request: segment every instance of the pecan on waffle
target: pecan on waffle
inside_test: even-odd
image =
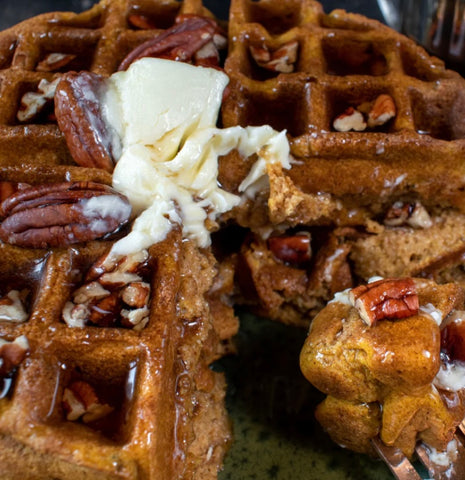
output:
[[[300,357],[301,368],[306,378],[328,396],[316,408],[316,417],[336,442],[356,451],[376,455],[371,440],[379,436],[386,445],[398,447],[408,458],[413,455],[416,444],[422,441],[431,449],[446,450],[465,414],[465,384],[463,374],[463,314],[464,290],[456,284],[439,285],[430,280],[406,277],[394,279],[383,279],[340,292],[314,319]],[[454,479],[454,470],[451,466],[450,475]]]
[[[24,359],[3,372],[2,411],[0,416],[2,477],[12,479],[28,476],[34,478],[173,478],[214,478],[229,439],[228,421],[222,406],[224,379],[207,367],[219,354],[207,301],[202,299],[214,271],[211,259],[173,234],[168,240],[152,249],[143,276],[152,293],[144,306],[132,311],[145,310],[145,320],[131,322],[131,316],[123,316],[130,302],[125,294],[137,299],[137,288],[142,282],[133,279],[123,294],[114,296],[129,273],[114,271],[105,282],[105,273],[92,282],[81,277],[99,257],[108,250],[108,242],[96,242],[57,251],[27,250],[2,244],[2,275],[5,287],[1,303],[11,308],[1,307],[0,335],[2,342],[19,343],[26,341]],[[91,308],[90,322],[79,327],[80,308]],[[11,358],[2,350],[2,366]],[[196,304],[185,299],[195,294]],[[181,260],[177,263],[170,260],[176,256]]]
[[[198,0],[189,0],[182,2],[163,2],[148,0],[135,1],[125,0],[105,0],[79,15],[70,12],[48,13],[29,19],[2,32],[0,40],[0,162],[12,163],[10,152],[14,152],[16,161],[50,165],[67,163],[73,164],[62,135],[53,117],[53,104],[54,82],[63,72],[84,70],[108,76],[116,71],[124,58],[139,45],[150,39],[160,35],[174,25],[177,16],[184,14],[211,15]]]
[[[222,301],[223,289],[212,254],[183,238],[179,229],[173,229],[165,239],[133,255],[114,257],[109,254],[116,241],[125,237],[135,216],[126,197],[112,188],[111,170],[75,162],[54,115],[55,90],[62,77],[72,70],[106,77],[114,72],[131,50],[170,29],[181,14],[211,15],[197,2],[175,2],[105,0],[82,14],[62,13],[43,14],[0,33],[0,176],[1,210],[0,368],[2,387],[0,402],[0,477],[11,480],[20,478],[53,479],[215,478],[230,440],[230,429],[223,403],[225,386],[223,376],[210,370],[209,365],[224,352],[225,344],[237,327],[231,308]]]
[[[422,276],[463,282],[464,226],[465,80],[412,41],[374,20],[340,10],[325,14],[320,4],[311,0],[275,1],[232,0],[229,27],[229,52],[224,68],[232,81],[221,111],[224,126],[268,123],[276,129],[286,129],[294,159],[290,169],[271,166],[269,191],[233,213],[240,224],[253,229],[255,234],[244,242],[238,263],[242,269],[239,279],[244,286],[242,302],[256,305],[258,312],[289,323],[301,324],[303,316],[311,318],[334,293],[373,276]],[[240,160],[229,157],[222,162],[221,183],[234,191],[245,173]],[[303,244],[298,245],[303,234],[311,237],[307,260],[297,259]],[[294,245],[294,255],[288,254],[290,244]]]

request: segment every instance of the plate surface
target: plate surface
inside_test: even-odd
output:
[[[313,414],[315,407],[324,397],[304,379],[299,370],[299,354],[307,333],[300,329],[286,326],[244,313],[240,314],[241,329],[237,339],[238,356],[224,358],[214,368],[225,371],[228,381],[227,407],[234,423],[235,440],[225,462],[224,471],[219,475],[219,480],[359,480],[363,479],[392,480],[392,476],[383,462],[343,449],[334,444],[318,425]]]

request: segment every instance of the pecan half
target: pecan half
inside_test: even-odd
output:
[[[269,238],[267,243],[270,250],[276,258],[284,262],[295,265],[299,265],[308,262],[311,258],[312,253],[311,250],[311,240],[310,235],[306,232],[302,232],[294,235],[284,235]]]
[[[117,231],[128,222],[131,211],[131,207],[127,199],[109,186],[92,182],[66,182],[31,187],[20,191],[9,197],[0,204],[0,215],[2,219],[0,226],[0,240],[19,246],[37,248],[60,247],[101,238]]]
[[[178,61],[187,62],[191,62],[198,51],[208,44],[212,42],[215,46],[218,45],[218,35],[222,37],[222,33],[217,23],[213,19],[201,16],[184,14],[177,17],[176,24],[156,37],[145,42],[137,47],[126,56],[121,63],[118,69],[120,71],[125,70],[135,61],[141,58],[150,57],[165,58]]]
[[[104,169],[110,172],[114,169],[115,159],[120,155],[120,139],[105,120],[101,107],[101,98],[106,88],[105,78],[92,72],[69,72],[63,75],[57,86],[55,94],[55,113],[59,128],[64,134],[70,153],[77,164],[84,167],[92,167]]]
[[[349,291],[349,300],[353,306],[357,309],[363,321],[370,326],[383,319],[399,319],[408,317],[417,314],[419,309],[419,301],[414,280],[410,278],[402,278],[400,279],[384,279],[354,288]]]

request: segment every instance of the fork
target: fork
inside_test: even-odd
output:
[[[455,437],[457,444],[457,457],[452,465],[442,466],[432,461],[429,454],[428,449],[424,444],[419,443],[415,450],[418,458],[428,471],[429,477],[435,480],[461,480],[465,479],[465,418],[458,427]],[[386,464],[394,475],[397,480],[421,480],[422,478],[413,465],[401,451],[395,447],[385,446],[380,439],[376,438],[372,440],[374,447],[381,458]]]
[[[433,54],[442,58],[450,65],[463,73],[465,58],[465,0],[378,0],[378,5],[383,15],[385,22],[391,27],[415,39]]]

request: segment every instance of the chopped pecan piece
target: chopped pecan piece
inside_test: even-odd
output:
[[[135,273],[127,272],[121,269],[109,273],[105,273],[101,276],[99,280],[100,284],[107,288],[116,287],[122,287],[130,283],[140,281],[141,277]]]
[[[115,159],[119,157],[120,147],[120,139],[105,120],[101,107],[101,98],[106,88],[105,78],[92,72],[67,72],[61,79],[56,88],[55,101],[55,113],[59,127],[64,135],[71,154],[77,164],[84,167],[100,168],[111,172],[114,167]]]
[[[156,26],[149,16],[139,14],[130,14],[128,17],[128,23],[132,26],[142,30],[156,29]]]
[[[333,123],[333,128],[337,131],[341,132],[356,131],[364,131],[367,126],[362,113],[352,107],[348,107],[344,112],[336,117]]]
[[[69,327],[78,328],[83,328],[88,321],[90,314],[89,308],[84,304],[79,304],[75,305],[73,302],[67,301],[63,309],[62,315],[65,322]]]
[[[59,70],[67,65],[77,57],[73,54],[61,53],[56,53],[50,53],[45,56],[44,59],[39,62],[36,68],[37,71],[47,72],[51,72]]]
[[[299,265],[308,262],[311,258],[312,253],[311,250],[311,240],[310,235],[306,232],[302,232],[294,235],[285,235],[268,238],[268,247],[275,257],[281,261],[295,265]]]
[[[136,331],[142,330],[147,324],[149,320],[149,310],[147,307],[143,307],[132,310],[123,309],[121,312],[122,322],[123,326],[131,328]]]
[[[384,219],[384,224],[388,226],[400,226],[407,225],[416,228],[428,228],[432,226],[432,221],[427,211],[420,202],[405,202],[399,201],[394,203],[387,213]]]
[[[24,294],[16,290],[10,290],[6,295],[0,298],[0,320],[8,321],[15,323],[20,323],[25,322],[28,318],[28,314],[25,308],[24,303]]]
[[[87,382],[78,380],[73,382],[63,390],[62,404],[67,420],[74,421],[81,419],[85,423],[89,423],[105,416],[112,412],[114,408],[107,404],[102,403],[99,399],[93,387]]]
[[[28,122],[38,118],[47,106],[52,104],[59,79],[55,79],[53,82],[49,82],[45,79],[42,79],[39,83],[36,91],[26,92],[22,97],[20,107],[17,113],[17,119],[21,122]]]
[[[367,127],[371,129],[385,125],[388,121],[396,116],[396,108],[393,98],[387,94],[381,94],[372,102],[366,102],[362,103],[355,108],[352,106],[348,107],[343,113],[337,116],[333,122],[333,127],[336,131],[345,132],[352,130],[357,131],[364,131]]]
[[[205,17],[185,14],[177,17],[175,25],[154,38],[140,45],[130,52],[120,65],[118,70],[125,70],[135,61],[141,58],[150,57],[165,58],[178,61],[186,62],[190,62],[195,58],[195,54],[201,50],[207,44],[212,43],[216,47],[219,43],[218,36],[223,36],[221,30],[218,25],[213,19]],[[200,56],[205,58],[205,53]],[[209,52],[208,58],[212,58]]]
[[[368,114],[368,127],[372,128],[386,124],[390,119],[396,117],[396,107],[393,99],[390,95],[386,94],[381,94],[376,98],[370,111]]]
[[[0,377],[5,377],[11,374],[15,368],[19,366],[30,350],[29,343],[25,335],[21,335],[11,342],[9,342],[3,339],[0,339]]]
[[[285,43],[275,50],[271,50],[267,45],[255,46],[251,45],[249,48],[251,54],[255,61],[260,67],[273,71],[284,73],[289,73],[295,71],[295,64],[297,60],[297,55],[299,44],[296,40]]]
[[[148,322],[149,316],[149,304],[151,288],[149,283],[142,281],[142,275],[147,266],[149,257],[148,252],[146,250],[121,258],[115,258],[107,254],[98,259],[89,270],[85,283],[74,292],[72,301],[67,302],[62,312],[63,320],[71,327],[81,327],[90,324],[102,327],[121,326],[138,330],[144,328]]]
[[[96,280],[105,274],[116,271],[122,273],[134,273],[139,274],[139,271],[145,267],[149,259],[148,251],[146,249],[133,253],[123,257],[117,257],[110,255],[104,255],[93,264],[87,273],[86,277],[86,281]]]
[[[123,288],[121,296],[122,300],[130,307],[141,308],[147,305],[148,303],[150,292],[150,285],[145,282],[132,282]]]
[[[65,182],[31,187],[20,191],[9,197],[0,204],[0,215],[2,219],[0,226],[0,239],[5,242],[20,246],[36,248],[61,247],[75,243],[97,239],[116,232],[130,220],[131,207],[127,199],[109,186],[92,182]]]
[[[98,300],[105,297],[111,293],[104,288],[98,281],[94,281],[89,283],[88,283],[77,289],[74,293],[74,297],[73,299],[76,304],[83,303],[89,301]]]
[[[118,315],[121,309],[121,304],[118,292],[112,292],[112,293],[98,300],[91,302],[89,306],[90,313],[89,318],[89,323],[102,327],[108,327],[113,325],[117,322]]]
[[[419,308],[419,301],[414,280],[410,278],[402,278],[400,279],[384,279],[373,282],[366,285],[361,285],[349,291],[349,300],[353,306],[357,309],[362,319],[367,325],[372,326],[378,321],[384,319],[399,319],[404,318],[418,314]]]

